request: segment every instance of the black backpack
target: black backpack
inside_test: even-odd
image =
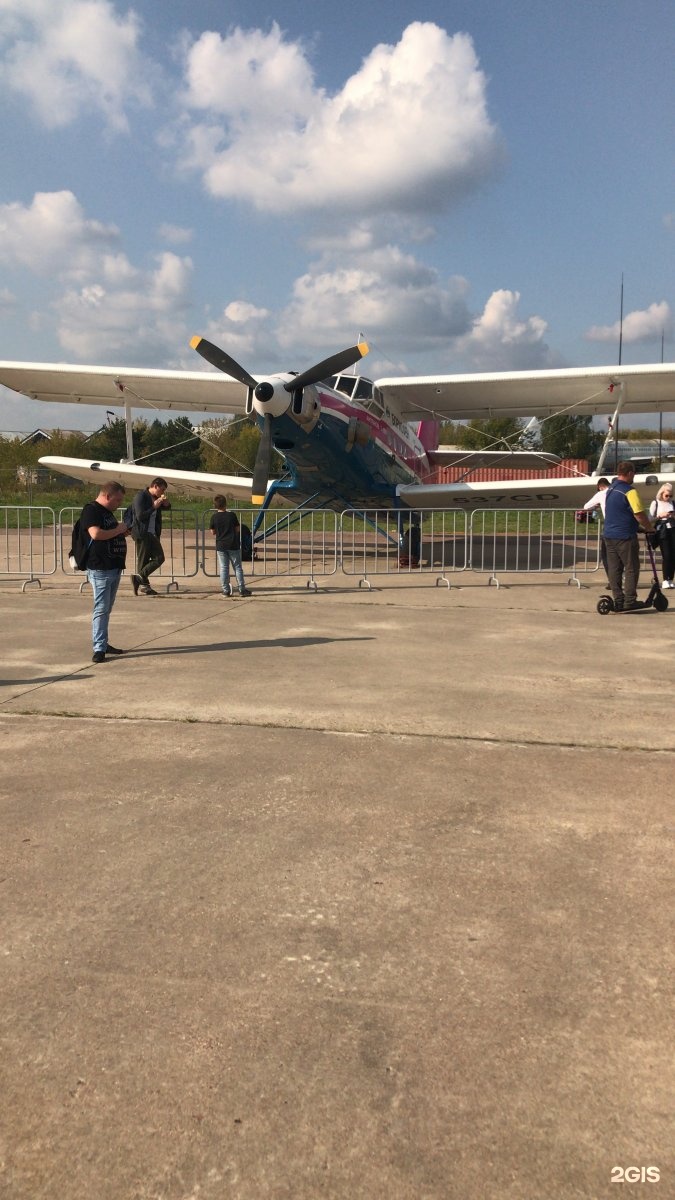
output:
[[[251,561],[253,558],[253,541],[250,529],[247,525],[243,524],[240,527],[240,541],[241,557],[242,561]]]
[[[82,528],[80,518],[78,518],[73,527],[72,534],[72,541],[69,556],[69,562],[72,569],[82,571],[87,570],[87,561],[92,540],[87,531]]]

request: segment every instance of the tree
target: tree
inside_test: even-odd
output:
[[[201,468],[210,473],[231,474],[252,473],[260,439],[259,428],[250,421],[214,419],[209,419],[202,424],[201,431],[204,438],[201,449]],[[283,466],[283,459],[275,452],[272,457],[271,474],[279,474]]]
[[[512,448],[517,445],[518,439],[523,430],[523,423],[520,418],[510,417],[500,417],[483,420],[473,419],[466,425],[459,425],[455,426],[456,434],[456,441],[461,447],[472,450],[497,450],[504,447],[504,441]]]
[[[597,458],[603,439],[602,434],[595,431],[592,426],[592,418],[588,416],[572,416],[561,414],[541,420],[540,431],[541,449],[546,452],[555,454],[562,458],[572,458],[592,460]]]
[[[93,435],[86,444],[84,453],[87,457],[112,462],[118,462],[127,458],[126,425],[124,418],[118,418],[110,421],[107,425]],[[147,422],[143,420],[135,420],[133,426],[134,457],[141,457],[145,450],[145,444],[148,427]],[[82,457],[82,450],[78,456]]]
[[[164,467],[189,471],[199,470],[201,464],[200,441],[190,420],[186,416],[164,422],[154,420],[147,430],[143,455],[144,464],[154,468]],[[136,452],[136,458],[141,456]]]

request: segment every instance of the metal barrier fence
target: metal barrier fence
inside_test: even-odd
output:
[[[177,579],[184,579],[196,576],[200,565],[199,515],[187,510],[171,509],[163,512],[162,538],[165,560],[161,568],[153,574],[153,587],[162,582],[167,590],[178,587]],[[60,509],[58,524],[58,539],[60,569],[69,576],[73,575],[68,559],[74,523],[80,515],[81,508],[70,508]],[[133,573],[135,564],[135,544],[129,539],[127,551],[127,574]],[[80,590],[87,585],[86,577],[80,573]],[[116,514],[120,520],[124,510],[120,507]]]
[[[242,565],[246,579],[274,577],[306,578],[306,587],[317,589],[316,578],[335,575],[338,567],[338,544],[339,514],[329,510],[315,509],[289,512],[278,510],[266,511],[252,543],[251,557],[242,556]],[[209,528],[211,511],[202,516],[202,570],[207,577],[219,577],[214,538]],[[251,513],[247,510],[232,509],[236,514],[242,529],[248,530],[247,520],[251,520]]]
[[[0,506],[0,529],[2,533],[2,550],[0,554],[0,575],[27,576],[22,585],[22,592],[31,584],[41,587],[40,577],[54,574],[57,568],[56,520],[54,511],[49,507],[26,506]]]
[[[253,542],[253,558],[243,561],[245,578],[302,579],[316,591],[318,579],[336,576],[358,577],[359,586],[371,586],[370,579],[380,576],[434,576],[436,585],[451,586],[451,580],[466,572],[488,574],[488,583],[499,585],[499,574],[569,573],[568,582],[581,586],[579,575],[599,571],[601,525],[577,522],[572,510],[505,510],[400,512],[376,509],[367,511],[348,510],[340,514],[327,510],[267,511]],[[59,570],[71,577],[68,559],[73,524],[80,510],[66,507],[57,514],[50,507],[0,506],[0,575],[23,578],[22,590]],[[197,577],[200,572],[208,579],[218,579],[215,540],[209,530],[211,513],[174,509],[165,511],[161,540],[167,560],[153,576],[153,585],[177,589],[179,580]],[[243,529],[253,516],[248,510],[234,510]],[[129,546],[127,574],[133,571],[133,547]],[[87,577],[77,574],[82,589]],[[641,538],[643,562],[647,555]]]
[[[371,586],[369,577],[376,575],[436,575],[436,585],[451,586],[447,574],[467,570],[466,512],[462,511],[425,511],[417,516],[409,511],[375,510],[362,511],[346,510],[340,517],[340,563],[343,574],[360,576],[359,585]]]
[[[489,583],[500,584],[496,573],[571,573],[568,582],[581,586],[577,573],[597,572],[600,561],[600,526],[590,522],[578,523],[574,511],[561,509],[530,511],[514,510],[471,511],[468,536],[471,571],[489,573]]]

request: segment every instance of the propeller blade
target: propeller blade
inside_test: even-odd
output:
[[[258,505],[263,503],[266,493],[270,473],[272,449],[272,417],[267,412],[264,416],[264,423],[254,467],[252,483],[252,503]]]
[[[369,349],[368,344],[364,342],[333,355],[296,376],[293,380],[284,384],[286,391],[293,391],[315,383],[332,375],[342,372],[366,355]]]
[[[222,372],[230,375],[247,387],[255,388],[258,382],[242,367],[232,358],[221,349],[212,343],[196,334],[190,341],[191,347],[195,350],[208,362]]]

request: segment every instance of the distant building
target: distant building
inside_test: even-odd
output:
[[[78,429],[58,429],[46,430],[39,428],[30,432],[22,431],[0,431],[0,439],[6,441],[18,440],[23,445],[32,445],[51,441],[55,433],[59,433],[65,437],[78,437],[85,443],[105,429],[105,425],[94,431],[85,431]]]

